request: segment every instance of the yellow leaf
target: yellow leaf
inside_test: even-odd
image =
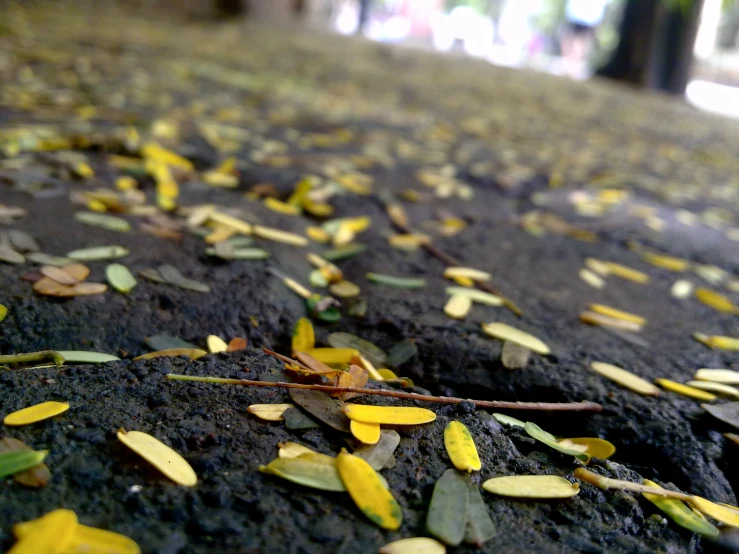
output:
[[[690,503],[698,510],[704,514],[727,525],[734,527],[739,527],[739,512],[734,511],[698,496],[691,496]]]
[[[228,346],[226,342],[218,336],[214,335],[207,336],[207,343],[208,349],[210,353],[215,353],[224,352],[228,351]]]
[[[161,357],[169,357],[186,356],[192,360],[196,360],[208,353],[204,350],[192,348],[175,348],[171,349],[167,349],[144,354],[134,358],[134,361],[151,359]]]
[[[216,225],[213,231],[209,234],[204,239],[207,244],[216,244],[227,240],[237,233],[232,227],[221,225]]]
[[[447,452],[453,464],[458,470],[471,472],[481,470],[481,462],[473,439],[467,427],[459,421],[451,421],[446,427],[444,433],[444,441]]]
[[[540,354],[547,355],[551,352],[549,347],[541,340],[527,333],[503,323],[490,323],[482,325],[484,332],[492,337],[513,342]]]
[[[310,320],[306,318],[300,318],[297,322],[294,328],[292,338],[292,352],[306,352],[315,348],[315,336],[314,329]]]
[[[608,459],[615,453],[616,449],[614,445],[608,441],[598,438],[582,437],[584,438],[572,438],[559,440],[558,443],[567,448],[585,447],[584,452],[590,456],[602,459]]]
[[[364,444],[375,444],[379,441],[380,435],[380,425],[375,423],[365,423],[353,420],[350,423],[350,429],[354,437]]]
[[[382,378],[383,379],[398,379],[398,376],[393,371],[389,369],[384,368],[382,369],[377,370],[377,371]]]
[[[131,431],[127,432],[122,428],[116,433],[119,440],[154,466],[167,477],[176,483],[191,487],[197,485],[197,476],[188,462],[172,449],[152,436],[138,431]]]
[[[331,238],[330,234],[321,228],[314,226],[310,226],[306,228],[306,235],[312,240],[321,243],[328,243]]]
[[[39,404],[19,410],[8,415],[4,419],[4,424],[8,426],[20,426],[34,423],[54,417],[67,411],[70,407],[68,403],[56,402],[51,401]]]
[[[188,172],[193,171],[193,166],[191,162],[175,153],[164,148],[155,143],[146,143],[141,149],[141,153],[144,158],[156,161],[160,163],[180,168]]]
[[[463,286],[457,286],[455,287],[447,287],[445,290],[446,294],[453,295],[461,295],[470,297],[475,302],[492,306],[500,306],[504,304],[504,300],[500,297],[480,290]]]
[[[415,537],[398,540],[391,543],[387,544],[379,549],[379,554],[446,554],[446,546],[432,538],[422,537]]]
[[[645,380],[624,369],[611,364],[600,362],[592,362],[591,369],[600,375],[609,379],[635,392],[645,395],[659,396],[660,392],[659,388]]]
[[[302,204],[304,210],[314,216],[319,217],[327,217],[331,216],[334,212],[334,208],[329,204],[311,201],[309,198],[306,198]]]
[[[711,336],[700,335],[701,339],[697,336],[700,334],[694,334],[694,338],[705,344],[711,348],[730,351],[739,351],[739,338],[737,338],[726,336],[719,336],[715,335]]]
[[[610,317],[637,324],[638,325],[645,325],[647,321],[646,319],[638,315],[600,304],[590,304],[589,309],[597,313]]]
[[[460,294],[455,294],[450,297],[444,308],[445,314],[454,319],[464,319],[468,314],[472,306],[472,299],[468,296]]]
[[[77,516],[73,511],[65,509],[57,509],[35,520],[33,528],[14,545],[7,554],[61,554],[67,551],[78,528]]]
[[[117,189],[123,191],[135,189],[137,186],[137,180],[130,176],[121,176],[116,179],[115,184]]]
[[[688,381],[685,385],[703,390],[734,397],[739,399],[739,388],[721,383],[708,381]]]
[[[568,498],[577,495],[579,491],[579,484],[574,484],[562,477],[551,475],[526,475],[524,476],[513,476],[493,478],[484,482],[482,486],[486,491],[503,496],[522,498],[536,498],[541,499]]]
[[[348,244],[352,242],[355,237],[355,233],[349,227],[346,223],[341,223],[335,233],[333,238],[333,242],[334,246],[343,246]]]
[[[662,378],[659,378],[654,381],[667,390],[689,397],[705,401],[712,401],[718,398],[714,394],[683,384],[670,380]]]
[[[430,237],[422,234],[395,234],[388,237],[388,244],[393,247],[404,250],[416,250],[423,244],[427,244],[431,242]]]
[[[579,271],[579,275],[582,280],[592,287],[596,289],[601,289],[605,287],[605,280],[599,275],[593,271],[589,269],[584,268]]]
[[[368,216],[358,216],[360,217],[346,218],[342,220],[341,225],[343,225],[348,229],[355,233],[362,232],[369,228],[372,219]]]
[[[448,279],[453,279],[459,277],[463,277],[477,281],[486,281],[490,280],[491,276],[489,273],[472,268],[464,267],[448,267],[444,272],[444,277]]]
[[[286,215],[299,215],[301,212],[299,207],[294,205],[289,204],[272,197],[268,197],[264,199],[264,205],[269,209],[278,213]]]
[[[341,280],[330,285],[329,290],[335,297],[342,298],[355,298],[361,293],[361,289],[355,284],[346,280]]]
[[[253,225],[253,234],[264,239],[296,246],[305,246],[308,244],[308,240],[304,237],[300,235],[276,229],[265,227],[258,225]]]
[[[608,273],[614,275],[623,279],[642,284],[648,283],[650,279],[648,275],[644,273],[620,264],[606,261],[607,262],[603,262],[607,268]]]
[[[67,554],[140,554],[141,550],[133,540],[123,535],[109,531],[77,524],[76,530],[69,544],[64,551]],[[40,519],[14,525],[13,530],[15,535],[20,539],[35,531]]]
[[[251,235],[254,229],[253,225],[245,221],[221,212],[215,211],[209,213],[208,218],[212,221],[231,228],[235,231],[244,235]],[[203,207],[204,210],[209,207]]]
[[[396,530],[401,526],[402,520],[401,508],[390,492],[386,489],[373,468],[363,459],[348,453],[344,448],[336,458],[336,465],[342,481],[349,494],[362,512],[371,520],[380,527],[391,530]]]
[[[460,276],[458,277],[454,277],[453,279],[459,286],[467,288],[471,288],[475,286],[475,281],[467,277],[464,277]]]
[[[733,385],[739,385],[739,371],[727,369],[715,369],[701,368],[696,372],[695,377],[696,379]]]
[[[349,419],[366,423],[371,423],[397,425],[415,425],[430,422],[436,420],[436,414],[432,411],[424,408],[408,407],[384,406],[377,406],[354,404],[347,404],[344,408],[345,413]]]
[[[300,444],[292,442],[288,442],[279,444],[278,457],[283,458],[295,458],[306,454],[323,459],[324,461],[329,460],[334,461],[333,457],[316,452]]]
[[[676,272],[681,272],[687,270],[690,264],[690,262],[686,260],[665,255],[646,252],[642,254],[642,260],[657,267]]]
[[[264,420],[271,421],[280,421],[284,420],[283,414],[287,409],[295,407],[293,404],[287,403],[283,404],[252,404],[247,409],[248,412]]]
[[[314,348],[304,351],[309,355],[325,364],[330,365],[347,364],[352,362],[352,358],[359,355],[358,350],[351,348]]]
[[[365,357],[358,353],[355,357],[352,358],[352,363],[358,365],[363,368],[367,370],[369,377],[376,381],[380,381],[383,380],[382,376],[377,370],[371,362]]]
[[[642,325],[633,322],[608,316],[601,313],[597,313],[590,311],[582,311],[579,316],[579,320],[590,325],[613,328],[633,332],[638,332],[642,330]]]
[[[727,313],[739,314],[739,307],[733,304],[731,300],[724,296],[712,290],[704,288],[699,288],[695,290],[695,297],[702,303],[719,311]]]

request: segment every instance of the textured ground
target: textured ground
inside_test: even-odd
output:
[[[692,332],[737,336],[737,317],[669,294],[673,282],[681,277],[739,300],[731,275],[712,286],[692,272],[677,274],[645,264],[629,246],[631,242],[737,274],[739,267],[736,221],[739,189],[736,124],[698,114],[678,102],[617,89],[604,83],[585,84],[304,32],[256,27],[171,27],[162,21],[71,15],[13,13],[0,41],[0,147],[0,204],[25,208],[27,217],[0,221],[0,231],[18,228],[35,237],[44,253],[59,255],[83,247],[117,243],[131,251],[121,262],[134,271],[169,263],[212,289],[206,294],[141,280],[132,292],[60,300],[36,295],[23,277],[38,266],[0,264],[0,302],[10,309],[0,328],[1,354],[50,349],[103,351],[124,359],[110,364],[0,372],[2,414],[46,400],[67,400],[73,407],[63,416],[27,427],[0,431],[50,453],[51,482],[43,490],[27,490],[6,479],[0,486],[0,550],[12,545],[11,525],[62,506],[75,510],[83,522],[123,533],[135,539],[145,552],[372,552],[393,539],[421,535],[434,482],[450,465],[440,437],[448,420],[459,419],[470,427],[483,461],[479,481],[498,475],[548,473],[571,477],[577,463],[479,411],[437,405],[438,421],[403,433],[395,468],[382,472],[404,511],[403,528],[385,533],[365,519],[346,495],[317,492],[256,472],[276,455],[278,443],[292,440],[333,455],[346,445],[345,437],[325,428],[294,432],[248,415],[248,404],[290,401],[281,390],[233,388],[167,382],[167,372],[257,379],[278,363],[260,352],[264,346],[289,354],[292,325],[305,314],[304,303],[267,270],[274,266],[307,284],[305,253],[329,248],[313,241],[307,249],[257,240],[271,255],[270,260],[222,262],[206,255],[203,239],[184,228],[180,242],[144,233],[145,216],[121,213],[135,228],[127,234],[93,228],[75,221],[70,193],[112,187],[117,174],[105,150],[121,153],[127,126],[190,159],[201,172],[233,154],[238,160],[239,188],[217,189],[192,175],[180,182],[179,206],[213,203],[247,220],[302,234],[315,217],[277,214],[244,193],[267,182],[283,200],[304,174],[329,179],[359,171],[374,177],[373,191],[397,195],[411,188],[429,197],[426,203],[403,202],[413,226],[432,235],[435,244],[466,264],[492,273],[494,286],[522,307],[522,319],[503,308],[476,306],[464,322],[446,317],[443,264],[423,251],[405,252],[387,246],[391,226],[379,201],[347,192],[330,198],[337,217],[369,215],[373,225],[357,238],[370,249],[338,265],[368,300],[367,316],[317,326],[318,345],[335,330],[354,333],[386,349],[401,339],[415,338],[420,354],[399,371],[432,393],[484,399],[554,402],[592,400],[605,406],[599,414],[510,413],[564,437],[599,436],[616,444],[615,465],[595,467],[611,476],[638,480],[637,474],[718,501],[736,504],[738,448],[722,436],[729,428],[710,418],[696,401],[666,392],[658,398],[641,397],[589,371],[590,361],[614,362],[644,377],[688,381],[699,367],[737,367],[736,353],[712,350],[692,339]],[[499,531],[484,552],[701,552],[715,547],[655,515],[656,507],[632,494],[600,491],[586,484],[577,498],[563,502],[519,502],[482,494]],[[196,469],[201,482],[191,490],[170,483],[117,442],[114,432],[121,427],[149,432],[179,451]],[[148,351],[143,339],[162,332],[204,346],[207,334],[249,339],[247,351],[207,356],[195,362],[180,358],[132,362],[130,358]],[[500,363],[501,343],[482,334],[480,322],[502,321],[537,335],[553,347],[551,357],[534,356],[524,370],[508,371]],[[595,301],[640,314],[648,319],[640,345],[579,322],[577,314]],[[610,277],[603,291],[592,288],[577,276],[588,256],[622,263],[650,274],[647,286]],[[59,167],[57,151],[39,153],[39,138],[88,137],[75,147],[95,171],[95,178],[75,179]],[[396,290],[367,282],[367,271],[427,278],[423,291]],[[572,209],[583,197],[595,201],[603,187],[629,192],[599,215],[588,217]],[[528,224],[534,210],[596,233],[593,243],[563,235],[561,223],[541,230]],[[442,198],[419,180],[419,169],[471,190],[473,198]],[[469,223],[455,236],[439,235],[439,222],[452,215]],[[106,262],[90,262],[90,281],[103,282]],[[154,182],[146,176],[138,183],[153,206]]]

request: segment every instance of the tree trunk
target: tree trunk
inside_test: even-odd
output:
[[[643,87],[659,90],[678,95],[684,94],[690,75],[693,59],[693,51],[703,0],[693,0],[689,8],[667,7],[663,0],[627,0],[620,28],[620,38],[619,43],[611,58],[597,73],[600,76],[622,81]]]

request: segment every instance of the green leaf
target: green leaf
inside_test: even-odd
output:
[[[64,357],[64,363],[88,363],[93,364],[100,363],[104,363],[112,361],[118,361],[121,359],[109,354],[96,352],[80,351],[56,351]]]
[[[468,507],[465,531],[464,542],[475,545],[479,548],[496,534],[496,528],[489,514],[477,484],[469,480],[467,484],[468,490]]]
[[[101,213],[91,212],[78,212],[74,214],[74,218],[81,223],[88,225],[102,228],[113,231],[122,232],[130,231],[131,227],[129,222],[121,218]]]
[[[0,453],[0,479],[29,469],[41,463],[45,458],[49,451],[20,450],[16,451]]]
[[[293,407],[294,408],[288,408],[283,414],[286,428],[293,430],[299,430],[320,428],[320,424],[315,420],[298,409]]]
[[[121,264],[110,264],[106,269],[106,277],[112,288],[121,293],[129,293],[137,284],[136,280],[127,267]]]
[[[335,429],[346,433],[350,432],[349,420],[342,410],[344,403],[330,397],[322,391],[295,389],[289,389],[290,396],[293,401],[317,419],[329,426]]]
[[[159,334],[144,339],[144,341],[151,350],[156,351],[180,348],[196,349],[200,347],[176,337],[164,334]]]
[[[353,348],[359,351],[361,355],[368,359],[374,366],[381,367],[385,364],[388,355],[381,349],[372,343],[366,340],[349,333],[338,332],[329,334],[327,341],[329,345],[335,348]]]
[[[317,319],[330,323],[336,322],[341,319],[341,314],[335,306],[331,305],[321,311],[317,311],[318,304],[324,299],[319,295],[316,294],[306,299],[306,304],[309,314]]]
[[[349,258],[357,255],[367,250],[368,247],[364,244],[360,243],[353,243],[348,245],[335,248],[321,253],[321,256],[328,261],[337,261]]]
[[[384,285],[392,288],[405,289],[420,289],[426,287],[426,280],[422,278],[414,278],[400,277],[374,273],[367,273],[365,278],[374,283]]]
[[[101,246],[75,250],[67,253],[66,256],[74,260],[81,261],[96,261],[120,258],[128,255],[129,251],[125,248],[120,246]]]
[[[719,536],[719,531],[716,527],[706,520],[698,516],[681,501],[647,493],[643,493],[643,496],[671,518],[677,524],[695,533],[706,536],[715,537]],[[644,484],[649,486],[660,487],[656,483],[645,479]]]
[[[56,267],[62,267],[74,263],[74,260],[66,257],[56,256],[49,255],[41,252],[32,252],[26,255],[27,259],[39,265],[48,265]]]
[[[394,368],[397,368],[405,363],[418,354],[418,349],[413,339],[405,339],[395,344],[388,352],[388,356],[386,361],[388,365]]]
[[[336,468],[335,460],[329,457],[312,454],[304,454],[295,458],[277,458],[271,461],[268,465],[259,467],[259,471],[277,476],[295,483],[305,486],[327,491],[342,492],[346,490]]]
[[[464,474],[454,469],[449,469],[439,478],[434,487],[426,523],[426,529],[430,534],[449,546],[457,546],[464,540],[468,508],[468,499],[467,480]]]
[[[560,452],[574,456],[584,462],[588,462],[591,457],[587,454],[578,450],[567,448],[559,444],[554,436],[540,428],[539,426],[531,422],[526,422],[524,427],[526,432],[535,439],[543,443]]]
[[[498,422],[502,424],[521,428],[525,428],[525,422],[510,416],[504,414],[496,413],[491,414]]]
[[[381,430],[379,441],[373,445],[360,445],[353,453],[353,454],[367,461],[371,467],[377,471],[385,468],[400,442],[400,435],[394,430]]]

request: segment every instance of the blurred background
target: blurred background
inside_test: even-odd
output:
[[[688,101],[701,108],[739,118],[739,0],[121,0],[125,4],[141,10],[166,10],[177,16],[201,20],[215,20],[227,18],[267,18],[287,24],[297,24],[347,35],[362,35],[371,40],[447,52],[451,55],[473,56],[496,64],[542,71],[578,79],[586,79],[596,75],[676,95],[685,95]]]

